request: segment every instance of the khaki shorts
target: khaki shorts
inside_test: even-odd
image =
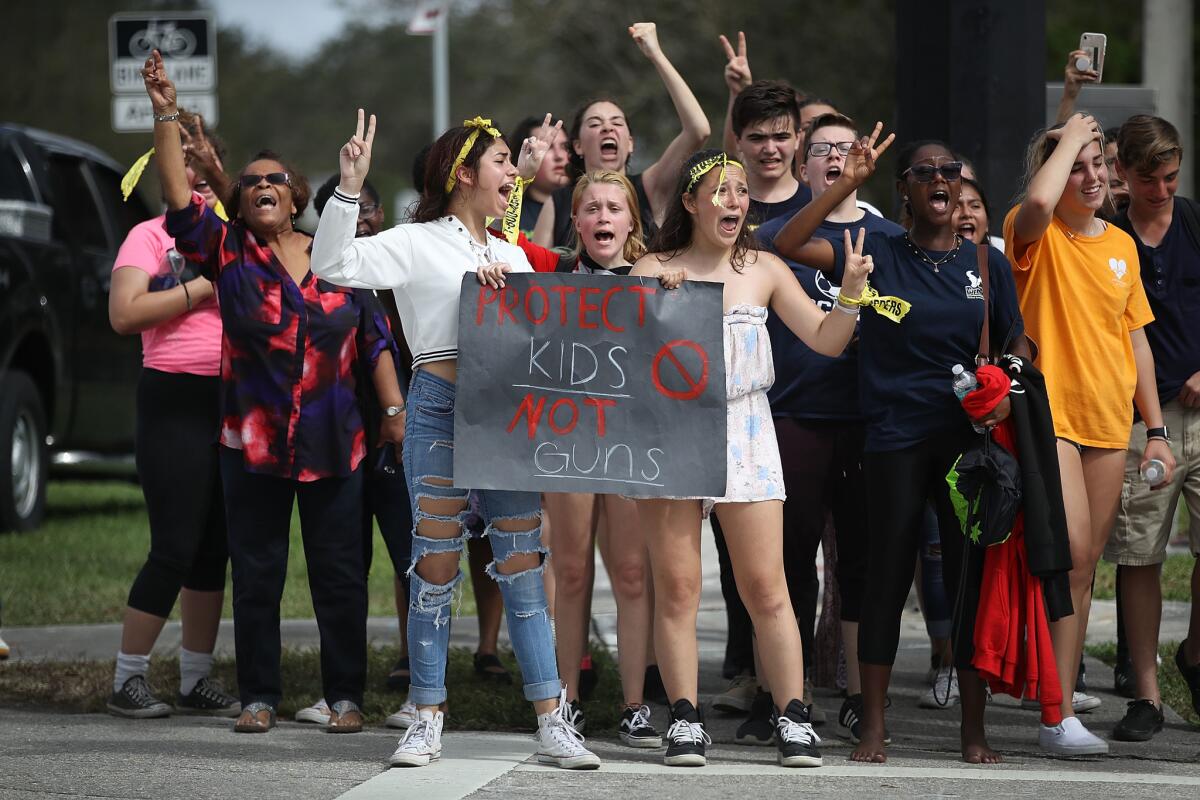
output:
[[[1190,551],[1195,555],[1200,555],[1200,409],[1183,408],[1176,398],[1163,407],[1164,420],[1173,438],[1171,449],[1177,464],[1171,484],[1155,491],[1143,482],[1140,473],[1140,463],[1146,442],[1146,427],[1144,422],[1135,423],[1132,430],[1119,509],[1114,530],[1104,552],[1104,560],[1126,566],[1142,566],[1159,564],[1164,561],[1181,493],[1187,503]]]

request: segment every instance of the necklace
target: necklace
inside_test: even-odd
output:
[[[911,250],[923,261],[932,266],[935,273],[940,272],[939,266],[950,261],[957,255],[963,241],[962,237],[956,233],[954,247],[949,251],[942,258],[935,260],[930,257],[923,248],[919,247],[912,240],[909,234],[905,232],[905,240]]]
[[[1064,222],[1064,229],[1069,239],[1075,240],[1081,237],[1091,237],[1098,236],[1106,230],[1107,225],[1104,221],[1097,218],[1093,218],[1093,222],[1089,226],[1089,231],[1077,232]],[[1091,233],[1090,230],[1096,222],[1100,222],[1100,230],[1096,233]]]

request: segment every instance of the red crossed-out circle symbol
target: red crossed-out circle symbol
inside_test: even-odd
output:
[[[706,389],[709,377],[709,361],[706,351],[695,342],[685,339],[678,339],[667,342],[659,350],[652,361],[652,380],[657,390],[663,395],[676,400],[692,400],[700,396]],[[682,391],[670,389],[662,381],[661,370],[664,359],[672,364],[682,378],[688,388]],[[701,367],[700,376],[694,376],[675,354],[675,348],[686,348],[692,350],[699,356]]]

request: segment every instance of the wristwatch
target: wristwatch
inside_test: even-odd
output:
[[[1146,434],[1147,440],[1154,439],[1160,439],[1170,444],[1171,440],[1169,434],[1168,428],[1164,425],[1164,426],[1153,428],[1147,428]]]
[[[406,405],[400,405],[398,406],[394,405],[383,408],[383,413],[390,418],[395,417],[406,411]]]

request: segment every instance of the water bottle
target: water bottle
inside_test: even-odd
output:
[[[1150,459],[1141,469],[1141,477],[1144,483],[1150,486],[1158,485],[1162,480],[1165,475],[1165,463],[1158,459]]]
[[[978,382],[973,371],[968,370],[961,364],[957,364],[952,368],[953,380],[953,391],[960,402],[966,395],[975,390],[978,386]],[[972,426],[977,433],[984,433],[986,429],[972,421]]]

